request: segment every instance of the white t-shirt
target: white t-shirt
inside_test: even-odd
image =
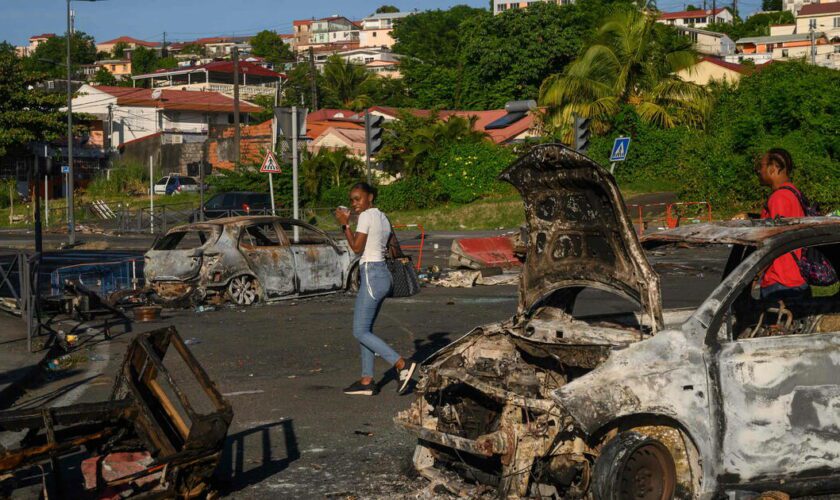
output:
[[[356,232],[368,234],[365,247],[359,262],[380,262],[385,260],[387,242],[390,236],[390,224],[386,216],[377,208],[373,207],[366,210],[359,215]]]

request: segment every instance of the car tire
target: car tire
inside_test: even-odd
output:
[[[634,432],[622,432],[604,446],[594,465],[592,489],[596,500],[670,500],[676,497],[677,477],[675,461],[669,449],[661,442],[653,438]]]
[[[229,299],[235,304],[244,306],[256,304],[259,300],[259,286],[258,282],[254,277],[247,275],[240,275],[231,279],[227,288]]]

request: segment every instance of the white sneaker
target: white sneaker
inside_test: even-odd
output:
[[[417,363],[412,362],[399,371],[398,374],[398,394],[403,394],[408,387],[417,366]]]

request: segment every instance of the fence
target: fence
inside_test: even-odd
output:
[[[648,227],[658,225],[665,228],[674,228],[679,226],[681,222],[687,219],[698,222],[702,220],[709,222],[713,220],[711,203],[703,201],[696,202],[684,202],[641,204],[635,204],[627,205],[628,210],[638,227],[639,234],[643,234]]]
[[[10,304],[13,313],[19,313],[25,323],[27,339],[27,349],[32,352],[32,339],[41,333],[38,296],[39,284],[39,253],[28,254],[22,251],[0,254],[0,298],[6,299],[3,304]]]

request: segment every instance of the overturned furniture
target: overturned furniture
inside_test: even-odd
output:
[[[38,408],[0,412],[0,431],[28,431],[17,449],[4,451],[0,456],[0,472],[7,474],[49,460],[57,490],[61,490],[59,458],[84,449],[91,458],[83,462],[82,469],[87,469],[86,488],[100,493],[105,491],[122,496],[134,494],[153,497],[194,497],[208,491],[208,483],[220,460],[228,428],[233,416],[231,408],[186,346],[173,326],[137,335],[129,347],[109,401],[98,403],[87,403],[55,408]],[[109,462],[132,457],[126,474],[116,477]],[[166,356],[173,347],[177,356]]]

